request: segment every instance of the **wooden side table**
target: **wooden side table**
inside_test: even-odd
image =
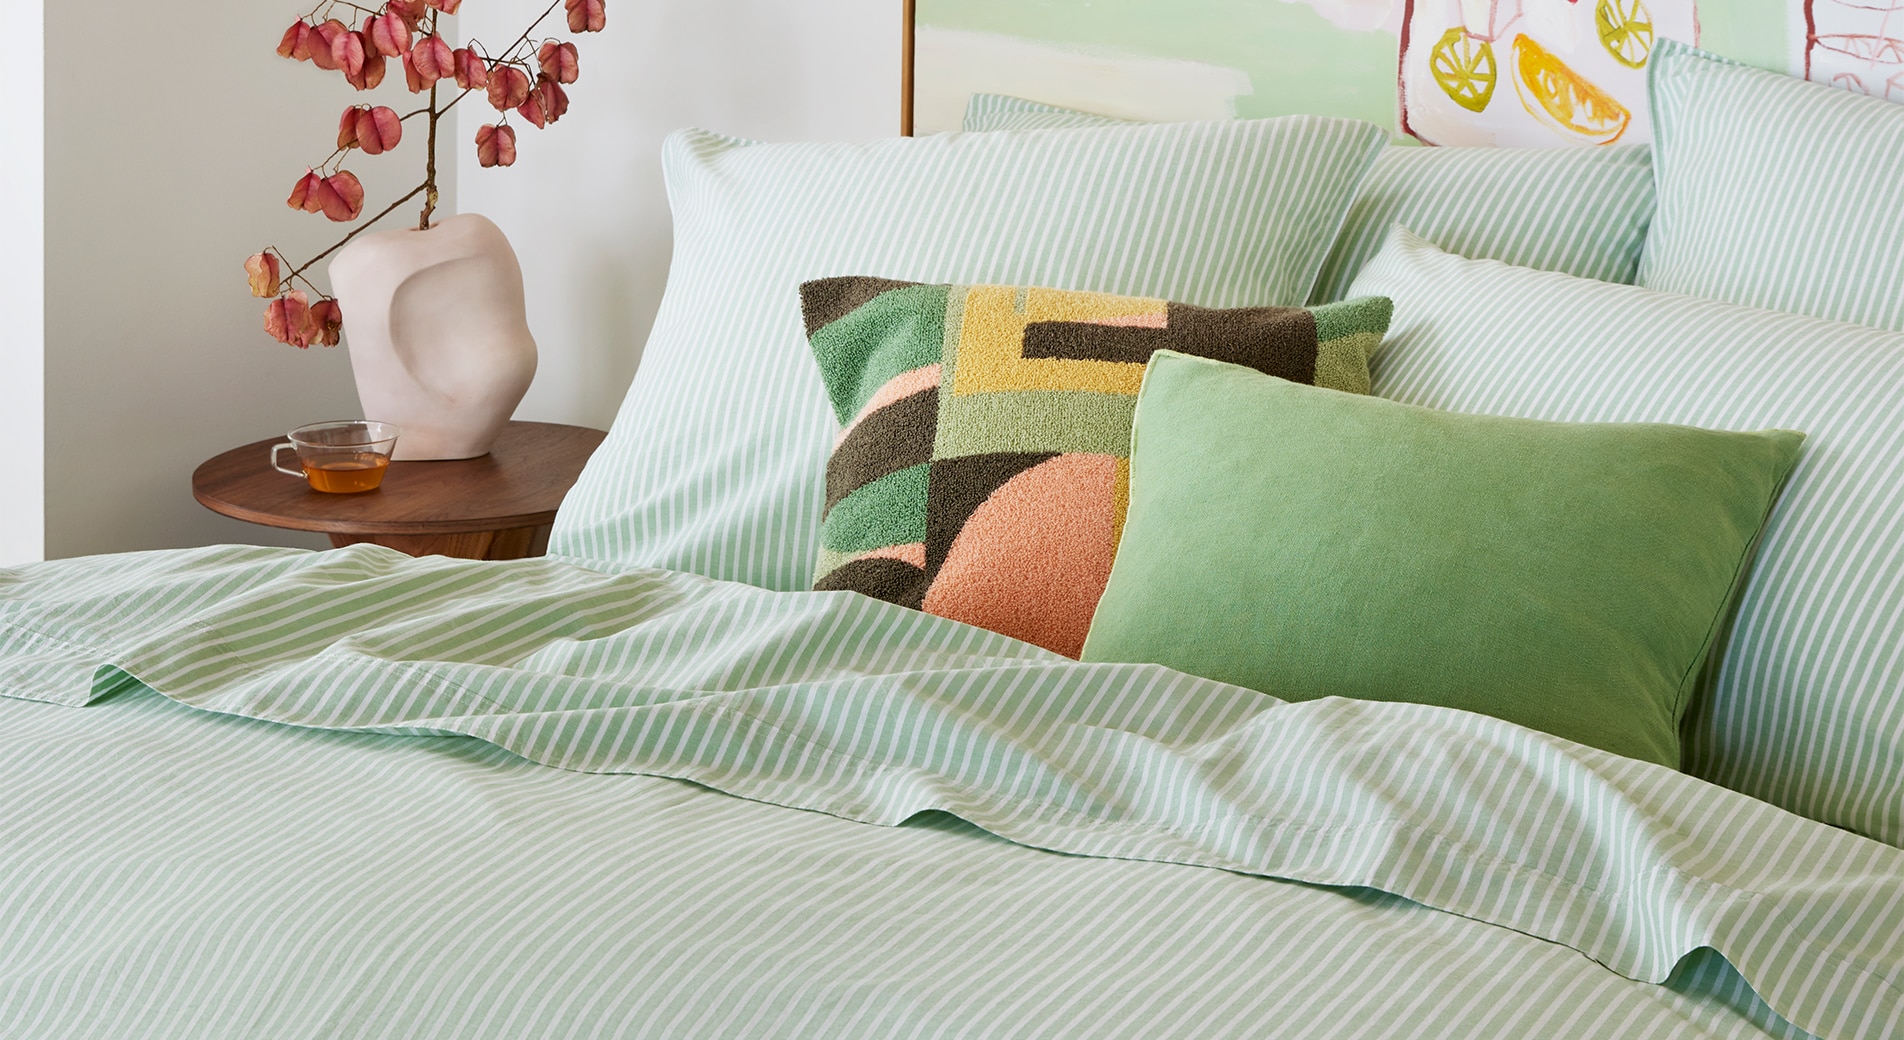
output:
[[[515,559],[544,554],[555,513],[586,461],[607,434],[600,430],[548,423],[510,422],[489,455],[463,461],[393,461],[379,489],[353,494],[330,494],[312,490],[307,483],[274,470],[269,460],[270,447],[285,438],[272,437],[220,454],[199,466],[191,478],[194,497],[210,510],[242,520],[274,527],[327,533],[334,547],[369,541],[417,556],[433,554],[474,559]]]

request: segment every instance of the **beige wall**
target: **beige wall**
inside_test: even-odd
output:
[[[297,8],[258,0],[216,0],[167,17],[112,0],[103,4],[45,4],[47,54],[86,55],[86,61],[54,61],[46,68],[44,421],[0,395],[0,435],[44,433],[44,497],[36,510],[32,455],[0,473],[9,486],[0,525],[0,556],[33,556],[33,515],[43,509],[47,557],[237,541],[322,547],[322,537],[266,529],[213,515],[190,498],[190,473],[205,457],[308,421],[359,413],[343,350],[295,351],[259,332],[262,304],[245,292],[242,259],[268,243],[300,258],[330,243],[334,226],[282,203],[304,164],[324,158],[341,108],[362,99],[337,77],[276,57],[273,47]],[[688,123],[767,138],[865,138],[893,132],[897,119],[900,0],[621,0],[611,5],[608,32],[584,39],[572,114],[547,132],[524,127],[518,167],[478,172],[467,141],[481,118],[452,129],[446,200],[492,216],[514,239],[525,269],[543,367],[518,417],[606,425],[631,376],[666,275],[669,225],[656,156],[664,132]],[[374,208],[420,178],[417,146],[409,139],[395,153],[352,160]],[[470,0],[460,14],[461,31],[481,39],[512,39],[545,2]],[[0,393],[34,399],[33,334],[12,327],[0,341]],[[406,98],[396,74],[381,92]],[[8,248],[22,248],[9,224]]]
[[[610,5],[607,31],[578,37],[581,71],[568,117],[546,129],[520,128],[518,164],[508,169],[479,169],[469,149],[459,151],[459,211],[485,213],[508,233],[524,267],[530,323],[540,348],[540,371],[517,417],[607,427],[632,377],[667,276],[671,227],[658,161],[660,141],[671,130],[692,124],[732,135],[771,140],[857,140],[897,133],[902,4],[895,0],[620,0]],[[534,0],[469,0],[459,15],[471,39],[513,38],[545,3]],[[495,113],[481,106],[463,116],[467,136]]]
[[[46,3],[46,109],[45,552],[50,557],[232,541],[323,546],[322,537],[277,531],[216,516],[194,502],[188,485],[194,466],[212,454],[310,421],[358,414],[347,358],[341,350],[295,350],[262,335],[262,302],[247,295],[242,262],[268,243],[299,260],[334,241],[338,225],[288,209],[283,201],[305,166],[329,154],[342,108],[365,99],[336,75],[279,58],[274,46],[297,12],[293,5],[253,0],[221,0],[166,14],[118,1],[104,4]],[[367,187],[367,207],[380,206],[421,179],[420,151],[408,141],[394,153],[349,162]],[[395,107],[408,99],[400,71],[375,92]]]

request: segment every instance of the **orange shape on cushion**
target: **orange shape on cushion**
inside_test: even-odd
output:
[[[1072,657],[1080,653],[1096,607],[1106,585],[1116,549],[1116,490],[1119,459],[1109,455],[1069,453],[1045,461],[1011,478],[990,495],[964,522],[921,605],[927,612],[999,632]]]

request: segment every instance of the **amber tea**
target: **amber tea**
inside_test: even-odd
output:
[[[313,424],[290,431],[290,441],[274,445],[271,455],[272,465],[281,472],[305,478],[313,490],[329,493],[357,493],[377,489],[384,478],[398,434],[393,424],[364,420],[352,420]],[[292,469],[277,461],[283,449],[295,449],[301,469]]]
[[[305,464],[304,469],[307,480],[315,490],[332,493],[352,493],[370,490],[379,486],[389,465],[389,458],[369,451],[330,457],[315,463]]]

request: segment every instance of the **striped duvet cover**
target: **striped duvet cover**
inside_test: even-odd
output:
[[[1232,1036],[1892,1036],[1904,1029],[1904,851],[1809,821],[1683,775],[1451,709],[1331,699],[1295,704],[1148,666],[1080,665],[1013,640],[845,593],[780,593],[661,571],[604,572],[558,558],[482,564],[357,547],[324,553],[234,547],[61,561],[0,572],[0,1037]]]

